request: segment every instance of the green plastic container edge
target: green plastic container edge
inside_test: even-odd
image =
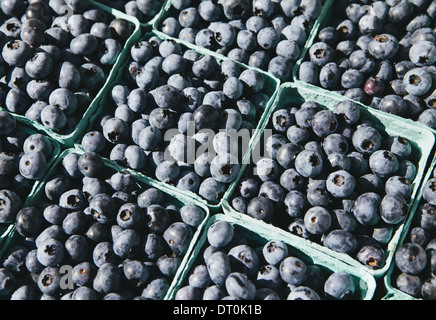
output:
[[[386,296],[382,299],[387,300],[422,300],[422,299],[414,297],[404,292],[393,286],[391,278],[396,266],[395,261],[393,261],[384,279],[384,284],[387,291]],[[430,165],[425,175],[418,193],[417,197],[417,201],[418,205],[416,209],[418,209],[419,204],[423,199],[422,193],[424,185],[432,176],[434,170],[436,166],[436,153],[431,160]],[[413,222],[413,218],[416,213],[416,210],[411,217],[410,215],[405,227],[406,232],[403,233],[400,239],[398,244],[397,249],[403,245],[406,238],[409,232]]]
[[[396,117],[368,107],[361,104],[357,104],[361,107],[362,116],[369,118],[374,126],[380,130],[392,136],[401,135],[409,139],[414,149],[420,153],[420,157],[417,166],[417,175],[412,183],[413,190],[409,204],[408,217],[415,211],[418,204],[416,197],[419,188],[422,182],[423,176],[427,169],[428,161],[435,143],[435,135],[426,127],[412,121],[408,121],[404,118]],[[285,83],[280,86],[278,97],[269,112],[272,113],[283,105],[287,103],[295,103],[295,101],[289,102],[289,99],[296,99],[304,101],[310,100],[317,102],[325,108],[332,109],[337,102],[345,100],[351,100],[339,95],[332,94],[325,90],[302,83]],[[317,243],[313,243],[313,246],[329,254],[334,258],[339,259],[357,268],[365,268],[378,279],[385,275],[393,258],[393,254],[405,225],[405,221],[397,227],[395,232],[387,247],[387,256],[385,266],[375,270],[362,264],[347,254],[335,252]],[[256,142],[260,143],[260,136]],[[243,168],[244,173],[247,167]],[[415,157],[418,153],[413,153]]]
[[[171,190],[166,190],[162,188],[160,190],[163,192],[168,200],[178,204],[192,204],[197,206],[204,210],[206,214],[204,219],[195,231],[189,247],[182,260],[181,264],[172,281],[164,299],[166,301],[170,291],[173,287],[177,286],[178,280],[186,268],[187,262],[191,253],[194,249],[203,230],[210,216],[209,208],[203,204],[196,201],[190,197],[187,197]],[[80,155],[84,153],[82,150],[74,148],[70,148],[63,151],[55,160],[51,169],[41,182],[33,191],[24,207],[33,206],[39,201],[43,194],[45,184],[52,175],[55,174],[57,167],[61,162],[65,156],[71,153],[75,153]],[[0,251],[0,258],[7,251],[20,236],[16,230],[15,224],[11,224],[3,235],[7,239]],[[139,186],[140,184],[150,187],[158,187],[143,177],[132,172],[131,172],[137,181]],[[115,172],[120,171],[124,171],[126,170],[115,163],[106,159],[104,159],[105,166]]]
[[[333,8],[334,0],[327,0],[323,6],[321,13],[318,18],[315,22],[311,30],[302,50],[299,58],[296,62],[293,68],[292,73],[292,78],[295,82],[302,81],[298,79],[298,71],[301,64],[304,60],[308,51],[314,42],[319,30],[324,27],[329,20],[331,16]]]
[[[31,199],[34,192],[38,187],[42,179],[47,176],[51,169],[54,163],[61,152],[61,148],[58,142],[51,138],[47,136],[52,145],[52,156],[47,162],[47,168],[46,172],[41,180],[35,180],[33,183],[28,195],[24,201],[23,205],[26,205]],[[7,239],[7,235],[12,228],[13,222],[9,223],[0,223],[0,230],[4,233],[0,237],[0,248],[3,248],[4,243]],[[17,129],[30,135],[38,133],[34,129],[27,126],[21,123],[17,122],[16,129]]]
[[[29,119],[22,115],[12,113],[18,121],[34,128],[38,131],[45,134],[55,140],[64,147],[67,148],[72,147],[75,142],[85,133],[93,119],[93,115],[98,111],[99,101],[107,94],[108,86],[113,81],[119,67],[130,50],[131,45],[139,38],[141,33],[139,21],[135,18],[122,12],[116,10],[92,0],[91,1],[91,5],[101,9],[117,18],[121,18],[130,22],[135,26],[132,35],[127,40],[120,54],[110,71],[104,84],[86,110],[76,127],[71,133],[63,135],[56,132],[35,121]],[[1,106],[0,110],[9,111]]]
[[[356,269],[338,260],[332,261],[331,256],[319,251],[307,248],[302,238],[291,238],[281,233],[277,233],[261,224],[255,219],[247,219],[242,220],[226,214],[214,214],[208,221],[197,245],[189,259],[187,267],[181,275],[178,283],[169,294],[169,299],[173,300],[177,292],[184,284],[191,268],[195,265],[196,260],[204,245],[207,244],[207,231],[210,225],[217,221],[227,221],[235,227],[241,229],[242,234],[253,240],[264,244],[271,240],[281,241],[287,244],[290,250],[289,254],[300,258],[307,263],[314,264],[333,272],[339,271],[346,272],[353,276],[356,280],[356,284],[362,294],[362,300],[371,300],[374,294],[376,287],[376,280],[372,275],[362,269]]]
[[[263,127],[268,121],[269,112],[277,96],[280,85],[279,81],[265,72],[259,69],[256,69],[264,76],[268,94],[270,98],[257,125],[256,129],[251,139],[246,153],[243,158],[242,163],[249,159],[251,149],[255,141],[257,136],[261,134]],[[174,186],[169,185],[148,177],[144,174],[140,172],[126,168],[124,169],[135,173],[144,178],[148,178],[150,182],[153,181],[157,185],[168,190],[176,191],[192,198],[208,206],[212,213],[220,210],[220,206],[223,200],[229,197],[232,191],[236,186],[243,173],[239,174],[235,180],[230,183],[228,188],[223,197],[218,203],[214,204],[210,202],[193,192],[178,189]],[[145,39],[151,36],[156,36],[162,39],[169,39],[174,41],[189,49],[193,50],[201,54],[207,54],[213,56],[219,63],[224,60],[227,60],[228,58],[218,55],[213,52],[197,47],[175,38],[172,38],[158,31],[153,30],[143,35],[141,39]],[[105,88],[108,92],[113,85],[120,83],[120,78],[124,69],[130,61],[126,58],[120,66],[117,74],[112,82]],[[99,112],[93,115],[94,119],[103,114],[108,109],[105,106],[109,95],[107,94],[99,103]],[[84,150],[79,140],[74,146],[79,149]],[[243,69],[255,69],[246,66],[237,62]]]

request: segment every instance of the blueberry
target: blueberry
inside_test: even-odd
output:
[[[379,109],[385,112],[398,115],[403,115],[404,117],[406,110],[407,112],[407,105],[400,95],[396,94],[391,94],[383,97],[380,101],[379,105]]]
[[[42,152],[46,158],[47,159],[49,159],[52,153],[53,147],[49,139],[45,136],[41,134],[33,134],[29,136],[28,136],[24,142],[23,145],[23,149],[24,153],[26,153],[36,151]]]
[[[386,255],[383,249],[381,248],[377,245],[364,245],[359,251],[356,255],[356,259],[362,263],[363,264],[373,269],[378,269],[382,267],[385,263],[386,259]]]
[[[163,238],[159,235],[150,232],[144,240],[144,247],[143,245],[145,256],[154,261],[158,259],[164,253],[165,247],[165,242]]]
[[[292,65],[289,59],[286,58],[281,55],[280,56],[272,57],[268,63],[267,71],[270,73],[274,76],[280,79],[284,79],[288,78],[291,74],[292,70]]]
[[[427,263],[427,256],[423,248],[419,245],[415,243],[406,243],[398,248],[395,254],[395,262],[397,267],[404,273],[411,275],[418,275],[425,267]]]
[[[138,205],[142,208],[146,209],[148,207],[153,204],[161,204],[163,203],[164,195],[159,189],[152,187],[151,187],[139,194],[136,200]]]
[[[249,202],[247,206],[247,214],[252,217],[256,219],[262,220],[267,222],[271,220],[274,214],[274,207],[272,201],[262,196],[259,196],[252,198]]]
[[[380,219],[380,213],[379,208],[382,201],[382,197],[380,197],[377,193],[371,192],[367,192],[360,195],[356,200],[353,207],[353,212],[354,216],[359,223],[363,225],[375,225]]]
[[[276,183],[272,181],[267,181],[263,183],[262,184],[259,189],[259,196],[262,196],[268,199],[272,202],[274,206],[279,206],[284,201],[285,197],[285,192],[278,183]]]
[[[396,224],[400,223],[405,220],[406,216],[408,212],[408,205],[403,197],[399,195],[392,195],[386,194],[383,198],[380,204],[380,214],[383,220],[387,223],[392,224]]]
[[[280,166],[284,168],[285,169],[296,170],[294,169],[293,169],[296,157],[302,150],[302,149],[298,144],[292,143],[286,143],[279,148],[276,155],[276,160]]]
[[[323,169],[324,165],[324,161],[320,153],[316,151],[310,150],[304,150],[299,153],[295,159],[295,168],[302,176],[307,178],[311,177],[315,177],[321,173]]]
[[[129,145],[126,149],[124,153],[124,156],[127,166],[135,170],[140,170],[145,167],[146,161],[147,159],[143,149],[138,146],[134,145]]]
[[[53,66],[53,61],[50,55],[44,52],[37,52],[25,63],[25,70],[28,75],[34,79],[40,79],[44,78],[48,76],[52,70]]]
[[[104,83],[106,76],[102,68],[94,63],[89,62],[82,64],[79,68],[79,72],[82,82],[82,86],[86,88],[92,92],[97,92],[101,88]]]
[[[113,242],[113,250],[116,255],[122,258],[130,258],[134,256],[138,252],[140,244],[140,238],[139,234],[136,230],[130,229],[125,229],[118,234],[115,238]]]
[[[56,204],[51,204],[44,209],[43,214],[44,218],[50,223],[58,225],[62,223],[67,214],[67,210],[64,208]]]
[[[146,207],[145,218],[147,222],[147,226],[150,231],[161,234],[167,229],[170,223],[170,218],[168,210],[164,207],[157,204],[153,204]]]
[[[316,42],[310,47],[309,52],[310,61],[314,64],[319,67],[321,67],[327,64],[328,63],[333,61],[334,57],[334,49],[326,43],[322,42]]]
[[[409,56],[410,60],[417,66],[428,66],[433,64],[436,60],[436,48],[434,43],[430,41],[426,40],[421,40],[423,41],[418,41],[411,46],[409,52]]]
[[[87,221],[85,214],[81,211],[75,211],[68,214],[67,215],[62,222],[62,228],[66,234],[70,235],[75,234],[80,234],[84,231]]]
[[[220,250],[216,252],[212,253],[210,257],[205,261],[211,280],[217,285],[224,285],[227,277],[231,272],[231,268],[228,255]]]
[[[308,209],[304,215],[304,223],[308,231],[313,234],[322,234],[329,230],[331,226],[332,222],[332,217],[329,211],[323,207],[315,206]]]
[[[240,272],[250,277],[256,274],[259,267],[259,257],[253,248],[245,244],[241,244],[231,248],[228,253],[230,265],[231,265],[232,271]]]
[[[388,34],[380,34],[375,36],[368,45],[368,52],[375,58],[380,60],[387,59],[392,59],[397,53],[399,49],[399,45],[398,41],[394,35]]]
[[[103,241],[103,242],[96,243],[98,244],[94,247],[92,254],[92,259],[94,264],[99,268],[104,264],[107,263],[111,263],[116,261],[117,257],[114,252],[113,247],[113,242]]]
[[[315,134],[319,137],[325,137],[330,134],[335,132],[338,127],[338,120],[334,112],[329,110],[321,110],[316,113],[312,119],[312,129]]]
[[[288,256],[280,263],[279,267],[280,275],[284,282],[294,285],[299,285],[303,283],[306,279],[307,275],[307,266],[305,262],[298,258],[292,256]]]
[[[353,193],[355,189],[356,183],[354,176],[347,171],[343,170],[339,170],[332,173],[327,177],[326,187],[328,192],[330,192],[334,197],[339,198],[346,198]]]
[[[97,153],[92,151],[88,151],[83,154],[79,156],[77,164],[79,171],[86,177],[96,178],[101,172],[104,166],[104,163],[102,157]]]
[[[182,206],[179,211],[181,216],[182,221],[191,226],[192,227],[198,227],[202,222],[206,215],[206,213],[199,207],[195,205],[191,204],[187,204],[183,206]]]
[[[385,189],[387,194],[395,195],[399,195],[406,199],[410,197],[412,190],[411,185],[407,179],[403,177],[399,176],[392,176],[386,181],[385,185]]]
[[[120,288],[121,284],[121,272],[119,268],[114,265],[110,263],[105,263],[99,268],[95,277],[93,281],[93,289],[100,293],[105,294],[112,292],[116,292]]]
[[[11,190],[7,189],[2,189],[4,190],[0,190],[0,220],[3,223],[9,222],[15,220],[16,215],[21,208],[22,202],[18,194]]]
[[[225,288],[217,285],[213,285],[208,287],[204,290],[204,292],[202,298],[204,300],[219,300],[226,296],[227,292],[226,292]]]
[[[204,198],[205,199],[212,202],[213,203],[219,203],[224,194],[226,190],[226,185],[217,181],[213,178],[211,177],[207,177],[209,178],[204,179],[200,185],[198,192],[198,194]]]
[[[430,89],[432,85],[432,78],[429,72],[422,68],[414,68],[405,73],[403,79],[403,83],[407,92],[416,96],[421,96],[427,93]]]
[[[365,93],[371,96],[378,96],[382,94],[385,88],[385,83],[381,80],[379,78],[371,77],[366,80],[366,81],[364,85],[364,89]]]
[[[356,287],[355,281],[350,274],[343,272],[335,272],[329,276],[326,281],[324,287],[324,291],[327,297],[334,299],[338,299],[340,300],[352,298],[357,288]]]
[[[45,156],[43,152],[39,151],[31,151],[33,152],[28,152],[23,155],[20,160],[19,167],[20,172],[25,178],[33,180],[41,179],[44,175],[47,169],[47,161]]]
[[[158,278],[154,279],[146,286],[142,292],[141,296],[147,299],[154,300],[162,300],[164,297],[170,285],[167,279],[165,278]]]
[[[59,268],[60,267],[45,267],[39,274],[37,280],[37,284],[40,291],[44,294],[50,296],[54,296],[61,292],[60,283],[61,274]]]
[[[67,118],[65,113],[60,107],[53,105],[46,105],[41,111],[40,117],[40,121],[41,121],[43,125],[50,129],[55,130],[59,130],[65,127],[67,123]]]
[[[377,150],[370,156],[369,161],[369,165],[372,171],[376,174],[383,178],[394,174],[398,171],[399,163],[398,158],[391,152],[387,150]]]
[[[217,221],[210,225],[207,231],[207,239],[210,245],[217,248],[221,248],[227,246],[233,238],[234,232],[234,228],[229,222],[225,221]]]
[[[288,247],[283,243],[284,242],[271,240],[264,245],[262,249],[263,257],[265,258],[266,262],[274,266],[276,266],[280,264],[288,255]]]
[[[171,249],[175,254],[179,256],[183,256],[187,251],[190,244],[193,236],[193,232],[192,228],[188,225],[182,222],[176,222],[170,225],[169,225],[167,229],[163,232],[163,237],[166,241]]]
[[[316,291],[309,287],[305,286],[296,286],[296,287],[292,289],[292,291],[288,294],[287,299],[288,300],[321,300],[320,296],[319,295]]]
[[[65,254],[65,248],[63,244],[59,241],[55,239],[48,239],[40,244],[37,249],[37,257],[40,263],[45,266],[55,266],[61,262]]]
[[[434,299],[434,277],[429,277],[431,278],[426,279],[422,285],[421,290],[421,292],[423,299],[427,300],[431,300]]]
[[[96,195],[90,200],[89,205],[90,214],[99,222],[103,224],[113,222],[116,218],[117,213],[116,200],[110,196],[104,193],[101,193]]]
[[[345,253],[350,255],[354,253],[357,248],[357,240],[356,236],[352,233],[348,231],[340,229],[336,229],[328,233],[323,240],[323,245],[332,250],[336,252],[340,252]]]
[[[248,300],[254,299],[256,291],[255,285],[251,282],[245,274],[237,272],[231,272],[227,277],[225,281],[225,287],[229,295],[235,297]]]
[[[201,293],[200,288],[191,285],[187,285],[180,288],[175,295],[174,299],[177,300],[201,300]]]
[[[237,176],[239,172],[240,166],[236,157],[229,153],[227,154],[220,154],[215,157],[210,164],[210,171],[211,175],[217,182],[224,183],[228,183],[234,180]]]
[[[280,288],[282,284],[282,280],[281,279],[279,270],[276,266],[270,265],[265,265],[260,268],[257,274],[256,283],[256,287],[259,288],[266,288],[272,290],[276,290]]]
[[[371,154],[381,148],[382,137],[378,130],[372,127],[358,127],[353,134],[352,139],[352,143],[358,152],[365,154]]]
[[[415,297],[419,297],[421,294],[421,290],[423,283],[422,279],[418,276],[410,275],[403,273],[401,273],[395,280],[395,284],[397,288],[406,293],[410,295]]]
[[[259,92],[264,89],[265,81],[265,80],[263,76],[259,71],[252,69],[246,69],[239,74],[239,79],[249,91],[254,92],[254,93]]]
[[[83,136],[81,143],[81,144],[86,151],[99,152],[103,150],[105,148],[106,144],[106,140],[103,135],[100,131],[94,131],[96,130],[88,132]]]

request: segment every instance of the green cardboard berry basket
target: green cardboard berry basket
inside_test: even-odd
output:
[[[321,251],[307,247],[304,239],[294,236],[290,237],[281,233],[277,233],[272,229],[262,224],[257,220],[253,219],[241,219],[225,214],[215,214],[208,220],[206,225],[197,245],[193,251],[185,268],[177,281],[177,285],[173,287],[168,296],[170,300],[174,300],[177,292],[181,287],[187,284],[187,280],[192,270],[196,265],[203,249],[208,245],[207,240],[207,231],[210,225],[217,221],[225,221],[231,224],[235,228],[235,232],[246,238],[249,244],[255,249],[266,244],[270,240],[281,241],[287,245],[289,249],[289,255],[299,258],[309,265],[317,265],[324,271],[326,275],[335,272],[347,272],[355,279],[357,296],[356,299],[363,300],[371,300],[374,294],[376,287],[376,282],[374,277],[369,273],[362,269],[355,268],[339,260],[334,259],[329,255]]]
[[[324,252],[332,257],[332,259],[338,259],[356,268],[365,269],[377,279],[383,277],[386,273],[392,262],[394,252],[403,233],[408,231],[406,229],[407,220],[415,211],[418,205],[418,194],[424,175],[428,168],[430,159],[433,155],[433,150],[435,142],[435,134],[425,126],[396,116],[390,115],[363,105],[359,103],[362,117],[370,121],[374,127],[390,136],[402,136],[408,139],[412,146],[412,150],[411,160],[416,166],[417,172],[415,178],[411,183],[413,190],[410,198],[407,218],[404,222],[396,226],[391,239],[386,248],[386,261],[384,266],[379,269],[373,269],[362,264],[347,254],[335,252],[320,244],[313,242],[307,242],[310,246]],[[303,83],[284,83],[280,87],[277,99],[272,107],[268,112],[268,118],[269,120],[273,112],[284,107],[297,106],[306,101],[313,101],[319,104],[322,108],[332,110],[337,103],[344,100],[349,100],[342,96],[332,94],[325,90],[319,89],[313,90],[312,86],[308,86]],[[231,198],[227,198],[223,205],[224,213],[234,216],[239,216],[239,219],[245,220],[248,215],[237,212],[231,208]],[[286,234],[291,235],[291,233],[262,221],[260,222],[266,225],[271,225],[275,233],[284,235]],[[252,174],[248,170],[252,169],[252,165],[245,165],[241,170],[241,175]],[[252,153],[256,145],[261,143],[261,136],[258,136],[250,151]],[[267,124],[266,122],[263,127],[266,128]]]
[[[29,126],[32,126],[36,130],[47,135],[60,143],[64,147],[68,148],[73,146],[76,141],[86,132],[90,123],[92,122],[94,114],[99,113],[99,101],[108,93],[108,87],[113,80],[120,65],[124,60],[126,56],[130,51],[130,48],[133,43],[139,39],[141,34],[140,25],[137,19],[121,12],[99,3],[91,0],[92,7],[98,8],[117,18],[123,19],[128,21],[134,26],[131,36],[126,41],[121,52],[106,78],[105,82],[85,112],[73,131],[68,134],[61,134],[44,126],[42,124],[27,118],[24,115],[14,114],[17,120]],[[4,106],[0,106],[0,110],[4,110],[9,112]]]
[[[48,138],[52,145],[52,155],[50,159],[47,159],[47,171],[42,179],[48,175],[57,158],[61,152],[61,148],[58,142],[52,138],[48,137]],[[12,221],[9,223],[0,223],[0,248],[2,248],[9,234],[13,227],[13,223]],[[27,203],[31,199],[33,194],[40,184],[40,180],[34,180],[28,193],[26,199],[23,199],[23,204]],[[21,131],[30,135],[37,133],[33,128],[30,128],[18,122],[15,129]]]
[[[256,129],[251,138],[245,154],[242,161],[249,156],[248,152],[257,135],[260,134],[263,123],[266,121],[269,110],[273,104],[279,89],[279,82],[276,78],[269,76],[266,72],[259,70],[263,75],[265,80],[264,92],[270,97],[268,101],[263,107],[262,114],[258,122],[253,124]],[[127,58],[120,67],[114,80],[104,88],[106,93],[99,103],[99,112],[93,115],[93,122],[98,117],[106,115],[114,115],[114,105],[110,99],[110,91],[116,84],[124,84],[123,79],[123,71],[129,66],[129,59]],[[179,193],[189,196],[209,207],[212,212],[216,212],[220,210],[220,206],[223,200],[224,199],[229,196],[230,192],[235,186],[241,175],[239,175],[234,181],[230,183],[228,188],[220,201],[216,203],[211,203],[194,192],[181,190],[171,185],[157,182],[159,185]],[[148,39],[152,36],[156,36],[163,40],[170,39],[177,42],[182,45],[182,48],[190,49],[202,54],[207,54],[215,57],[219,65],[220,63],[227,58],[205,50],[201,48],[190,45],[180,40],[172,38],[158,31],[152,31],[145,34],[142,39]],[[81,141],[77,141],[74,147],[84,150],[81,145]],[[146,178],[148,176],[143,172],[138,171],[135,173]],[[244,64],[237,63],[244,69],[253,69],[242,65]],[[93,130],[91,126],[87,130]],[[125,168],[126,170],[133,171],[128,168]],[[262,110],[258,110],[259,114]]]
[[[396,267],[395,260],[393,262],[384,278],[384,285],[386,289],[387,293],[383,298],[383,300],[422,300],[422,298],[417,298],[410,295],[398,289],[393,282],[393,276],[399,271]],[[433,172],[436,167],[436,154],[432,159],[432,160],[423,180],[418,192],[416,198],[418,205],[423,203],[424,199],[422,194],[424,185],[428,180],[432,178]],[[401,236],[399,240],[398,247],[401,247],[405,242],[407,237],[414,226],[413,221],[414,216],[417,212],[418,206],[413,213],[405,223],[405,231]]]
[[[166,204],[173,204],[177,206],[181,206],[189,204],[195,205],[202,209],[205,213],[204,219],[194,231],[193,237],[188,249],[182,260],[181,264],[173,279],[170,279],[170,286],[166,296],[168,296],[173,287],[177,285],[177,280],[184,269],[191,253],[194,249],[202,231],[204,228],[210,216],[209,208],[203,204],[198,202],[191,198],[183,195],[158,184],[154,181],[140,175],[136,175],[132,172],[137,182],[138,190],[145,190],[152,187],[159,188],[164,194],[164,200]],[[48,200],[45,195],[45,186],[49,179],[56,175],[61,165],[62,161],[66,155],[73,153],[80,155],[84,153],[83,151],[75,148],[70,148],[63,151],[55,160],[50,170],[37,186],[34,189],[22,207],[36,206]],[[11,224],[3,233],[4,243],[0,250],[0,258],[4,255],[6,251],[14,245],[19,239],[23,239],[16,230],[15,224]],[[114,173],[126,170],[113,162],[105,159],[105,171],[106,175],[110,175]]]
[[[324,2],[323,0],[323,8],[318,18],[314,21],[313,21],[307,36],[306,42],[302,48],[300,48],[300,58],[296,61],[294,66],[293,66],[289,81],[296,78],[294,76],[297,65],[301,64],[301,61],[304,57],[306,52],[310,46],[320,27],[328,17],[331,11],[332,3],[333,5],[334,0],[327,0]],[[158,16],[150,22],[154,31],[159,31],[160,25],[165,19],[169,17],[173,17],[177,18],[179,13],[172,5],[172,0],[167,0],[164,5]],[[221,59],[226,59],[227,57],[225,55],[217,53],[209,49],[203,48],[201,50],[212,52],[216,55],[221,56]],[[198,47],[195,44],[187,43],[188,46]],[[277,79],[278,81],[283,82],[288,82],[286,81]],[[271,77],[275,77],[273,75],[269,73]],[[176,39],[175,37],[171,37],[169,38]],[[243,64],[247,67],[249,65]],[[259,70],[261,69],[255,68]]]

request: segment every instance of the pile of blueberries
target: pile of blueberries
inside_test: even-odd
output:
[[[131,22],[113,16],[99,8],[91,6],[90,1],[63,0],[59,1],[26,1],[21,0],[9,1],[3,0],[0,4],[6,19],[0,27],[0,46],[1,50],[0,67],[0,105],[12,113],[18,114],[41,124],[47,128],[61,134],[68,134],[73,132],[89,105],[103,85],[111,69],[123,48],[124,44],[133,31],[133,26]]]
[[[436,249],[436,223],[435,219],[436,207],[436,169],[433,169],[432,176],[423,186],[422,199],[414,216],[410,226],[410,230],[403,244],[397,250],[395,254],[395,267],[391,277],[392,286],[414,297],[429,300],[436,300],[435,290],[436,286]]]
[[[126,62],[120,82],[113,85],[106,110],[92,130],[83,136],[81,144],[84,149],[98,153],[111,160],[142,173],[159,181],[175,186],[179,189],[195,193],[214,204],[219,202],[230,184],[238,175],[245,149],[232,133],[245,132],[250,138],[270,99],[271,91],[275,89],[268,81],[273,81],[258,70],[244,68],[230,58],[219,62],[213,55],[199,53],[171,39],[163,39],[153,34],[131,46],[130,60]]]
[[[8,223],[14,220],[13,216],[9,214],[11,209],[20,208],[23,203],[36,182],[44,176],[48,168],[48,164],[52,157],[54,149],[53,142],[43,135],[38,133],[28,133],[17,127],[16,120],[8,113],[4,111],[0,111],[0,213],[0,223]]]
[[[294,64],[299,57],[313,23],[321,13],[323,1],[319,0],[303,0],[299,1],[289,0],[280,1],[268,0],[234,0],[212,1],[186,0],[174,0],[168,16],[160,22],[159,30],[168,35],[213,51],[250,66],[265,70],[281,80],[289,82]]]
[[[12,205],[13,199],[4,199],[9,215],[14,217],[17,234],[14,244],[2,257],[0,272],[0,295],[1,299],[88,300],[163,299],[190,245],[197,228],[206,217],[206,211],[194,204],[178,202],[158,189],[140,184],[131,173],[113,170],[105,166],[103,159],[96,153],[88,152],[81,154],[71,152],[65,156],[45,184],[34,204],[21,208]]]
[[[298,71],[299,80],[336,92],[377,109],[422,123],[432,128],[436,128],[436,90],[436,35],[435,31],[436,5],[434,1],[422,0],[414,1],[400,0],[378,1],[355,1],[341,0],[335,2],[332,17],[325,27],[321,28],[316,37]]]
[[[412,145],[406,138],[399,136],[389,136],[377,129],[363,117],[357,104],[349,99],[337,103],[332,110],[324,109],[314,101],[306,101],[299,108],[287,107],[276,110],[272,115],[269,128],[273,129],[272,134],[264,139],[267,154],[248,170],[238,184],[238,187],[231,200],[232,207],[237,211],[272,224],[299,236],[320,244],[334,251],[347,254],[372,269],[378,269],[384,266],[386,259],[386,246],[395,231],[395,226],[403,222],[407,215],[412,187],[411,183],[416,175],[416,165],[411,161]]]
[[[125,13],[138,19],[141,24],[149,23],[158,13],[162,7],[164,0],[100,0],[99,2],[107,6],[115,9]]]
[[[196,261],[190,271],[185,282],[175,294],[175,300],[319,300],[323,299],[338,300],[356,299],[359,291],[355,278],[345,271],[329,271],[315,264],[307,262],[291,253],[288,245],[280,241],[271,240],[260,244],[246,237],[242,226],[234,225],[224,220],[217,220],[209,226],[206,232],[206,241]]]

